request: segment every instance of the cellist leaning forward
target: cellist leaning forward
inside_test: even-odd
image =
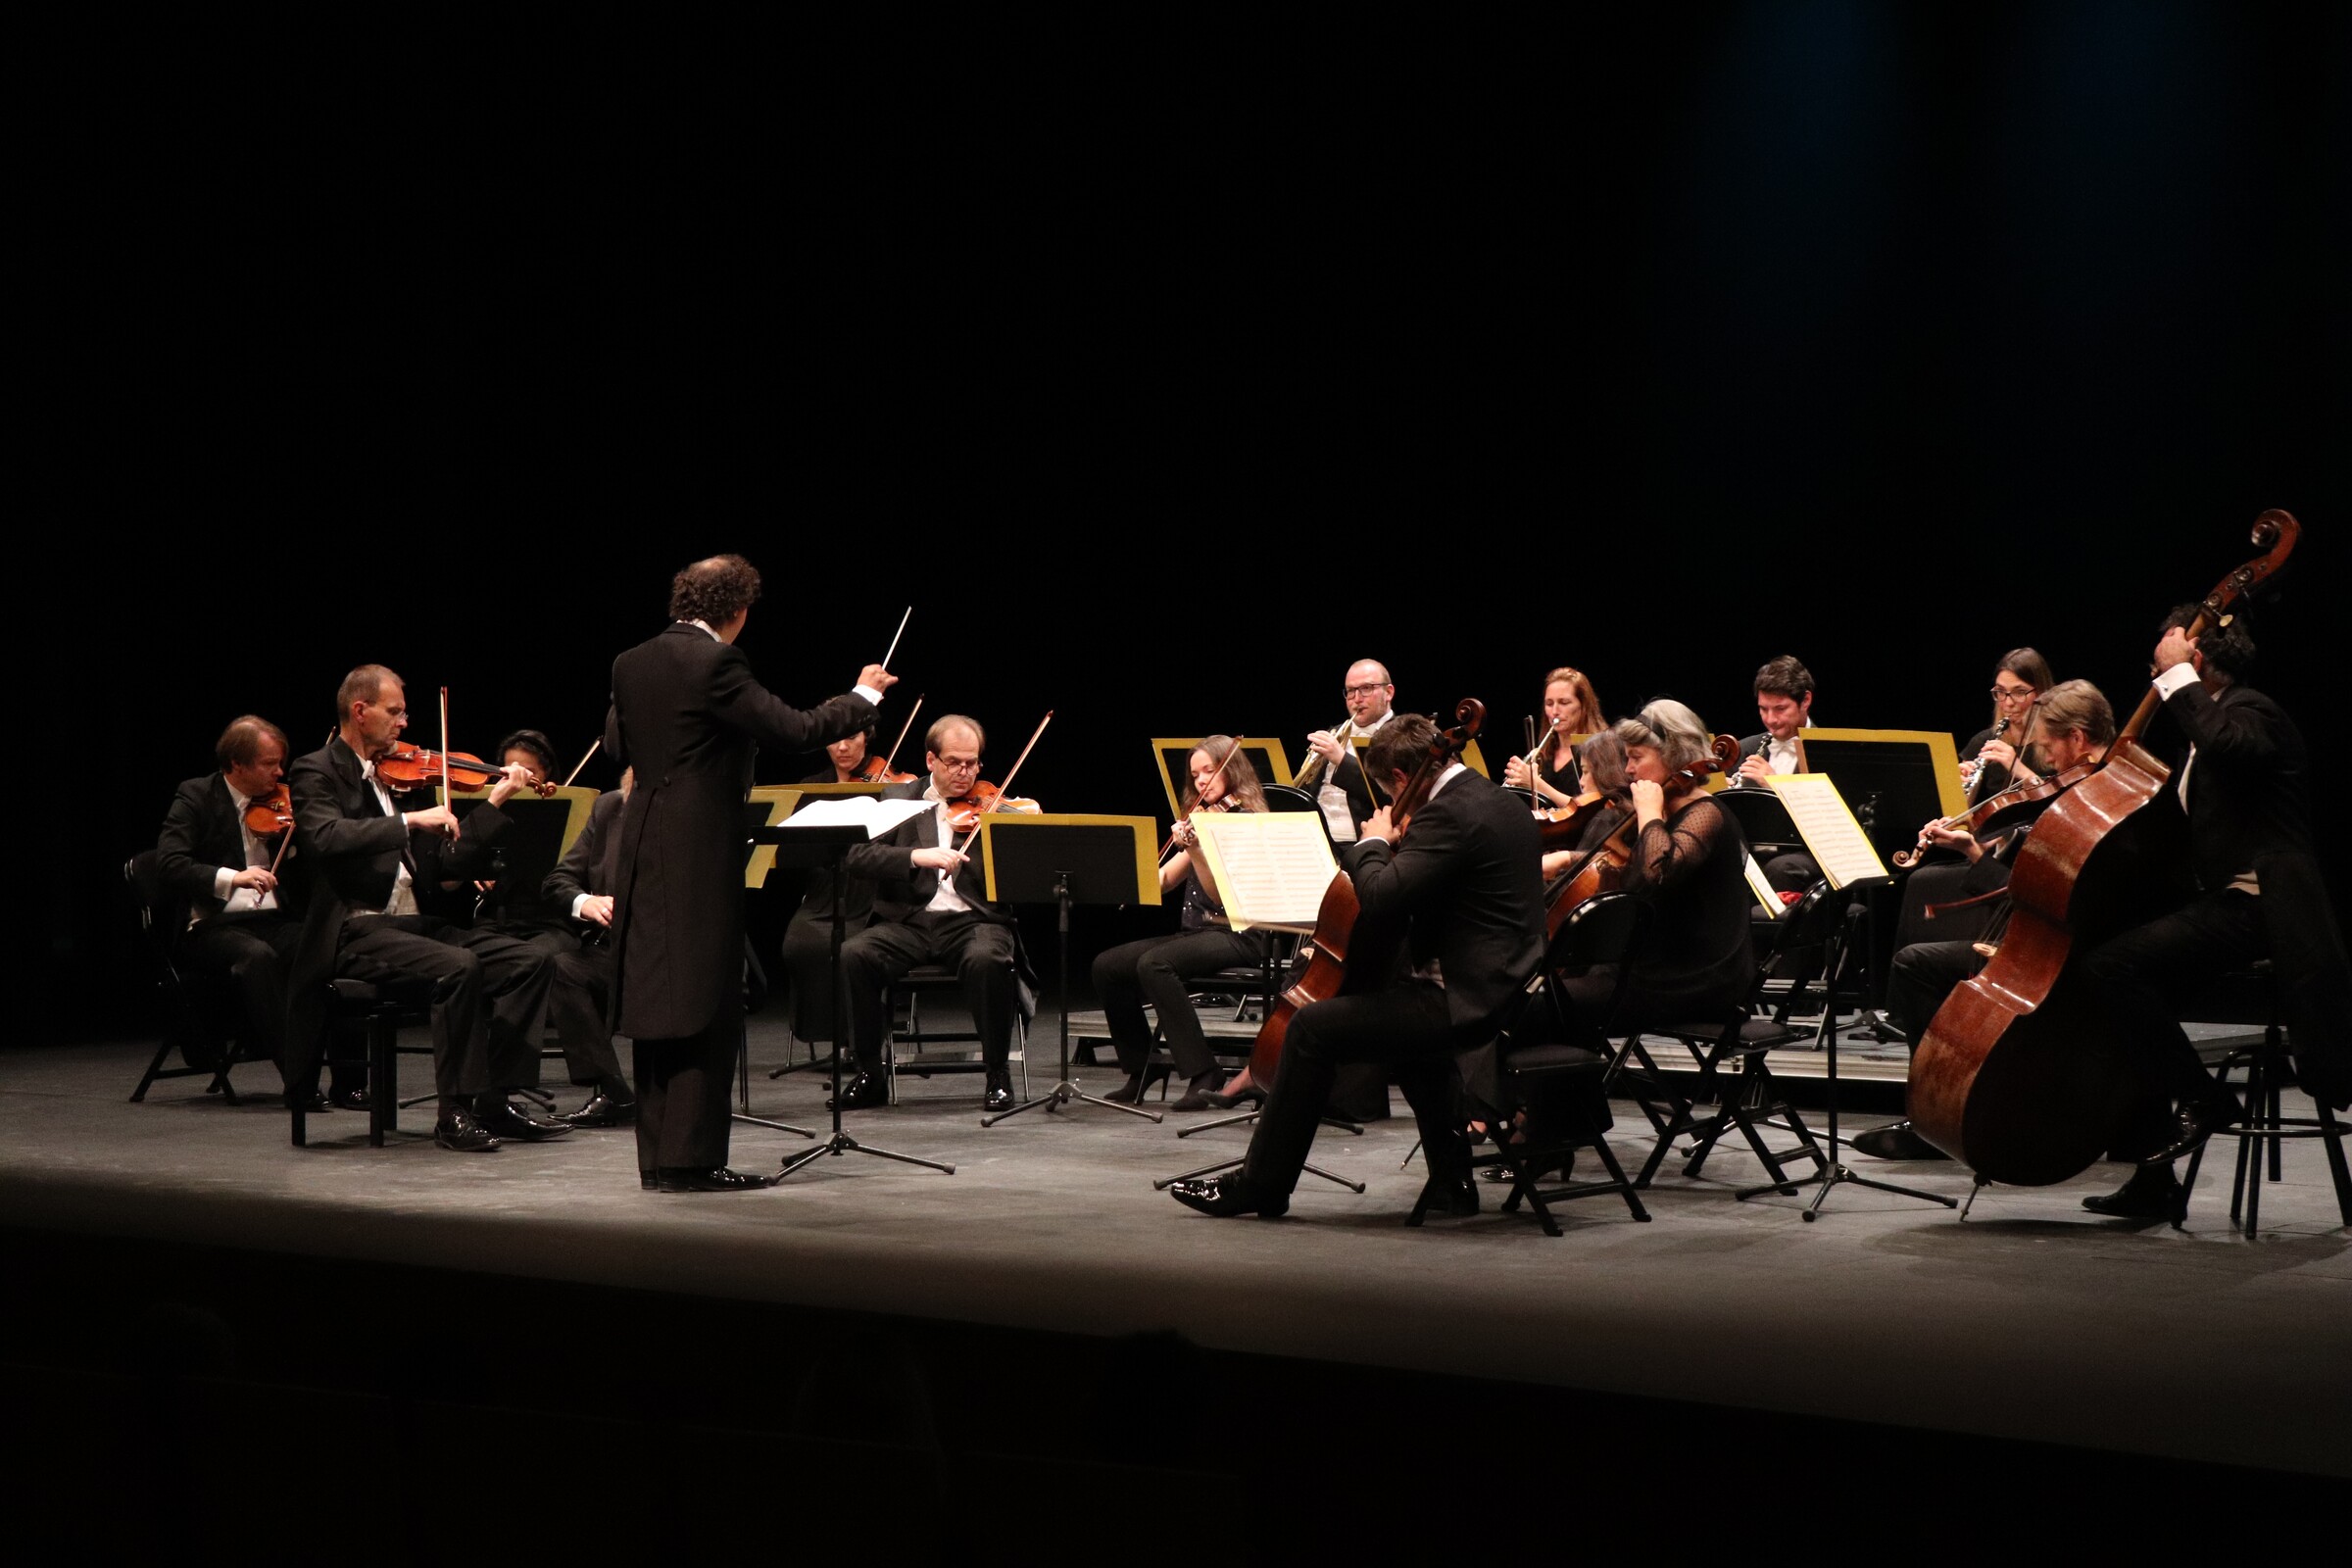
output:
[[[1455,760],[1447,765],[1400,834],[1384,808],[1375,811],[1342,861],[1360,902],[1359,934],[1369,922],[1407,918],[1410,974],[1374,993],[1342,995],[1301,1007],[1291,1023],[1271,1090],[1240,1172],[1178,1182],[1170,1190],[1181,1202],[1211,1215],[1281,1214],[1287,1209],[1337,1070],[1342,1064],[1368,1060],[1388,1066],[1415,1111],[1439,1213],[1476,1212],[1467,1141],[1457,1114],[1455,1051],[1475,1051],[1490,1041],[1510,998],[1542,960],[1544,932],[1539,836],[1524,806]],[[1365,752],[1364,766],[1395,797],[1437,737],[1435,726],[1422,715],[1404,714],[1382,727]]]

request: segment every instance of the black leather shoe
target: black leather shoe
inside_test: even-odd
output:
[[[638,1114],[635,1101],[615,1101],[601,1091],[577,1111],[560,1116],[556,1119],[572,1128],[603,1129],[633,1125]]]
[[[1850,1146],[1857,1152],[1881,1159],[1898,1161],[1947,1160],[1949,1156],[1918,1134],[1908,1120],[1864,1132],[1850,1140]]]
[[[744,1173],[724,1168],[700,1169],[686,1168],[664,1168],[656,1171],[656,1190],[662,1193],[709,1193],[741,1192],[761,1189],[771,1185],[771,1178],[765,1175]]]
[[[485,1152],[498,1150],[501,1141],[482,1126],[472,1113],[458,1108],[442,1116],[435,1124],[434,1141],[441,1149],[463,1152]]]
[[[1425,1212],[1452,1216],[1473,1216],[1479,1212],[1480,1200],[1476,1184],[1466,1172],[1457,1177],[1433,1176],[1425,1184],[1422,1196],[1427,1204]]]
[[[1238,1171],[1223,1174],[1183,1180],[1171,1184],[1169,1192],[1178,1201],[1200,1212],[1216,1217],[1230,1217],[1245,1214],[1277,1217],[1288,1211],[1289,1195],[1262,1195],[1256,1192]]]
[[[2145,1167],[2165,1166],[2196,1150],[2215,1132],[2230,1124],[2237,1117],[2238,1108],[2234,1101],[2225,1094],[2217,1098],[2183,1103],[2175,1112],[2173,1140],[2167,1146],[2140,1162]]]
[[[641,1189],[645,1191],[657,1191],[659,1186],[657,1172],[650,1170],[640,1170]]]
[[[881,1075],[861,1071],[843,1085],[839,1098],[839,1107],[844,1110],[874,1107],[887,1104],[889,1096],[886,1082]],[[835,1107],[830,1098],[827,1103],[828,1110]]]
[[[283,1098],[286,1108],[290,1110],[300,1108],[309,1113],[326,1113],[335,1108],[324,1094],[313,1090],[307,1097],[293,1092],[286,1093]]]
[[[2134,1219],[2170,1219],[2179,1212],[2182,1189],[2167,1167],[2144,1167],[2115,1193],[2085,1197],[2082,1202],[2085,1209],[2102,1216]],[[2161,1177],[2151,1179],[2150,1169],[2161,1170]]]
[[[525,1141],[544,1141],[568,1135],[572,1128],[564,1121],[547,1119],[522,1111],[501,1095],[477,1102],[475,1116],[484,1130],[497,1137]]]
[[[988,1072],[983,1103],[985,1113],[996,1114],[1010,1110],[1016,1103],[1008,1071],[1002,1069],[993,1069]]]
[[[327,1098],[333,1109],[366,1113],[371,1106],[368,1091],[363,1088],[348,1088],[331,1091]]]

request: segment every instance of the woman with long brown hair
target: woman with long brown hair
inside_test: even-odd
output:
[[[1598,700],[1590,679],[1578,669],[1563,665],[1546,674],[1544,690],[1544,737],[1534,753],[1535,764],[1531,769],[1527,757],[1513,757],[1506,764],[1503,782],[1508,787],[1528,789],[1537,796],[1539,805],[1566,806],[1583,791],[1574,736],[1597,732],[1604,724]]]

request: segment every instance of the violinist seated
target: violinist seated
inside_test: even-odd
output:
[[[1727,781],[1728,788],[1768,788],[1767,777],[1806,772],[1800,730],[1810,726],[1815,682],[1808,668],[1793,656],[1783,655],[1770,660],[1756,671],[1752,684],[1763,732],[1740,740],[1741,765]],[[1803,891],[1822,877],[1818,862],[1801,849],[1773,856],[1762,867],[1771,886],[1781,892]]]
[[[1399,830],[1384,807],[1369,818],[1363,838],[1342,858],[1361,906],[1354,934],[1360,950],[1369,930],[1401,928],[1408,971],[1379,990],[1341,995],[1301,1006],[1292,1019],[1273,1082],[1240,1171],[1173,1183],[1176,1200],[1211,1216],[1285,1213],[1339,1070],[1347,1063],[1375,1062],[1389,1069],[1414,1110],[1428,1162],[1431,1205],[1442,1213],[1475,1213],[1478,1200],[1456,1101],[1463,1084],[1455,1053],[1481,1060],[1511,1004],[1544,958],[1544,918],[1535,824],[1520,802],[1453,760],[1432,778],[1429,794]],[[1434,725],[1420,714],[1400,714],[1366,748],[1365,764],[1396,798],[1440,741]],[[1473,1083],[1472,1091],[1493,1100],[1500,1089]]]
[[[2204,1069],[2178,1021],[2184,1002],[2213,978],[2270,957],[2297,1078],[2305,1093],[2341,1110],[2352,1102],[2352,974],[2319,865],[2311,821],[2309,755],[2297,725],[2274,700],[2243,683],[2256,653],[2245,613],[2189,639],[2199,608],[2191,604],[2168,615],[2151,662],[2165,729],[2188,745],[2171,770],[2170,786],[2185,806],[2194,895],[2179,908],[2106,941],[2083,956],[2084,976],[2123,1026],[2142,1091],[2114,1136],[2113,1152],[2140,1159],[2139,1169],[2121,1191],[2083,1200],[2095,1212],[2130,1217],[2170,1216],[2181,1199],[2171,1164],[2237,1116],[2235,1099]]]
[[[1898,949],[1889,968],[1886,1009],[1898,1030],[1915,1046],[1952,990],[1984,968],[1999,942],[2009,914],[2005,892],[2014,858],[2037,813],[2025,807],[2005,809],[1995,806],[1984,814],[1981,834],[1967,825],[1939,819],[1924,825],[1921,841],[1952,856],[1958,873],[1933,878],[1934,866],[1913,873],[1906,887],[1906,924],[1911,924],[1914,899],[1955,903],[1984,899],[1989,917],[1975,939],[1916,941]],[[2044,761],[2059,773],[2102,760],[2118,730],[2109,701],[2088,682],[2077,680],[2054,685],[2039,697],[2038,745]],[[1939,1160],[1948,1156],[1918,1135],[1907,1120],[1861,1133],[1852,1142],[1859,1152],[1889,1160]],[[1918,912],[1932,929],[1933,906]]]
[[[602,792],[592,808],[589,821],[540,886],[538,903],[568,922],[564,947],[553,953],[548,1010],[572,1085],[591,1089],[590,1099],[580,1109],[558,1118],[573,1128],[611,1128],[634,1125],[638,1108],[629,1079],[619,1063],[608,1016],[614,962],[607,939],[612,921],[621,816],[634,786],[634,769],[624,769],[619,789]]]
[[[1337,843],[1351,843],[1375,808],[1353,741],[1375,735],[1394,718],[1395,686],[1386,665],[1367,658],[1350,664],[1344,679],[1344,697],[1349,716],[1332,730],[1314,730],[1305,739],[1311,756],[1303,767],[1313,770],[1308,781],[1316,784],[1316,799]]]
[[[1619,889],[1643,900],[1651,909],[1648,936],[1630,963],[1616,1017],[1592,1020],[1606,1032],[1721,1016],[1743,1001],[1754,980],[1746,844],[1738,822],[1685,769],[1708,757],[1712,736],[1691,709],[1661,698],[1613,727],[1626,752],[1635,832]],[[1568,999],[1589,1013],[1606,1004],[1617,985],[1614,967],[1600,966],[1564,983]]]
[[[2046,661],[2035,649],[2027,647],[2010,650],[1995,666],[1990,691],[1993,706],[1992,722],[1968,740],[1959,752],[1964,795],[1972,805],[2004,789],[2011,781],[2020,762],[2022,741],[2025,765],[2043,775],[2053,772],[2039,743],[2040,722],[2032,719],[2039,694],[2052,690],[2056,684]]]
[[[1267,957],[1267,933],[1233,931],[1191,819],[1199,812],[1264,811],[1268,808],[1253,767],[1234,737],[1217,734],[1203,741],[1188,758],[1189,780],[1172,839],[1178,851],[1158,867],[1161,891],[1183,889],[1179,933],[1126,943],[1098,955],[1092,972],[1127,1083],[1105,1098],[1125,1103],[1139,1103],[1148,1086],[1146,1074],[1152,1042],[1146,1003],[1159,1022],[1175,1070],[1186,1078],[1187,1090],[1171,1108],[1185,1112],[1211,1108],[1224,1078],[1190,999],[1188,981],[1229,967],[1261,965]]]
[[[218,770],[180,783],[162,826],[157,845],[159,880],[185,905],[186,918],[171,943],[172,962],[198,992],[224,990],[236,1000],[236,1031],[258,1054],[267,1054],[284,1072],[286,975],[300,930],[279,902],[281,831],[257,832],[249,810],[269,824],[271,799],[284,800],[280,782],[289,749],[281,729],[257,715],[232,719],[215,743]],[[339,1085],[330,1102],[353,1109],[366,1107],[365,1088]],[[182,1050],[202,1053],[213,1043],[192,1034]]]
[[[1575,868],[1596,847],[1607,839],[1632,811],[1627,746],[1614,725],[1590,736],[1579,749],[1578,769],[1584,788],[1569,804],[1577,809],[1573,821],[1579,828],[1573,845],[1544,850],[1542,862],[1545,884]]]
[[[308,904],[291,985],[288,1096],[314,1098],[324,1034],[329,978],[346,976],[429,1002],[437,1100],[436,1144],[456,1152],[489,1152],[504,1138],[536,1140],[565,1135],[569,1127],[514,1109],[507,1095],[537,1077],[536,1036],[552,971],[551,956],[532,943],[493,928],[468,931],[421,911],[418,891],[466,882],[479,874],[508,820],[498,808],[526,783],[522,767],[496,769],[483,804],[460,823],[445,805],[403,810],[391,788],[396,771],[414,765],[400,756],[399,739],[409,719],[400,676],[382,665],[361,665],[345,677],[337,693],[338,729],[323,748],[295,761],[290,778],[297,852],[303,858]]]
[[[831,1043],[835,1038],[831,945],[834,888],[830,874],[813,875],[785,932],[781,943],[781,961],[790,997],[792,1034],[800,1041]],[[879,710],[871,710],[862,728],[825,747],[826,766],[799,781],[805,784],[903,782],[907,775],[886,774],[883,759],[871,750]],[[870,881],[844,878],[847,897],[842,910],[845,938],[864,930],[872,918],[873,886]]]
[[[1601,709],[1589,677],[1573,667],[1561,666],[1547,673],[1544,690],[1544,732],[1541,743],[1525,757],[1515,757],[1506,761],[1504,785],[1531,791],[1539,807],[1566,807],[1585,793],[1574,735],[1595,733],[1602,725]]]
[[[919,964],[954,965],[981,1039],[986,1074],[984,1104],[990,1112],[1012,1108],[1009,1047],[1026,978],[1016,969],[1019,948],[1010,912],[986,900],[981,866],[969,853],[971,833],[953,821],[977,793],[986,734],[976,719],[950,713],[933,722],[926,736],[927,779],[890,786],[883,799],[934,801],[936,809],[910,817],[889,835],[852,849],[844,858],[848,876],[871,883],[874,922],[845,943],[842,958],[858,1073],[841,1091],[842,1108],[880,1105],[889,1099],[882,1058],[885,989]],[[998,802],[990,809],[1021,809],[1015,803]]]

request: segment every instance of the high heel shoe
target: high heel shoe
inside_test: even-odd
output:
[[[1246,1085],[1239,1090],[1231,1093],[1209,1093],[1201,1096],[1208,1107],[1218,1109],[1232,1109],[1246,1104],[1253,1107],[1262,1105],[1266,1100],[1265,1092],[1253,1085]]]
[[[1143,1073],[1131,1075],[1124,1085],[1101,1097],[1110,1102],[1124,1104],[1140,1104],[1152,1088],[1167,1080],[1172,1070],[1167,1063],[1150,1067]]]
[[[1215,1086],[1223,1082],[1222,1070],[1212,1069],[1190,1082],[1185,1094],[1170,1106],[1172,1111],[1186,1112],[1200,1111],[1218,1107],[1219,1096]]]

